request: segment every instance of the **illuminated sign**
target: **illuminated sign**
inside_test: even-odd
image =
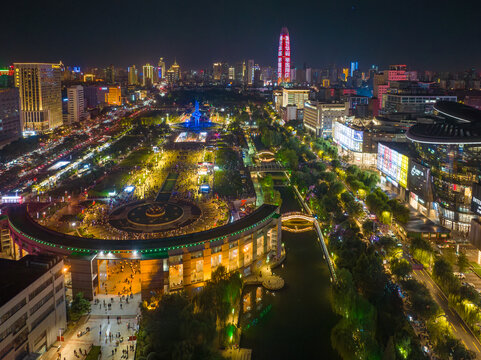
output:
[[[471,211],[477,215],[481,215],[481,184],[473,184],[472,189],[472,194]]]
[[[378,151],[377,168],[383,173],[388,176],[388,180],[395,180],[391,181],[394,185],[398,184],[405,188],[407,187],[407,183],[409,162],[409,158],[405,155],[401,154],[398,152],[380,143],[378,145]]]
[[[348,149],[357,152],[362,152],[363,138],[363,131],[355,130],[339,122],[335,122],[334,125],[333,137],[335,142]]]
[[[430,176],[430,170],[429,168],[414,161],[411,161],[409,169],[408,178],[408,185],[411,192],[416,194],[419,198],[419,203],[424,204],[425,201],[432,201],[432,196]]]
[[[18,196],[17,195],[13,196],[2,196],[2,203],[22,203],[22,196]]]

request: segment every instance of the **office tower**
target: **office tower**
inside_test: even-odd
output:
[[[128,84],[131,85],[138,85],[138,74],[135,65],[133,65],[128,68]]]
[[[8,88],[4,89],[0,89],[0,148],[9,143],[17,139],[21,136],[21,128],[19,108],[19,92],[17,88]]]
[[[69,124],[82,121],[87,118],[87,114],[85,110],[84,91],[83,87],[80,85],[75,85],[77,86],[72,86],[67,89],[68,105],[68,114],[67,118]]]
[[[248,85],[252,85],[254,81],[254,76],[255,66],[254,61],[255,60],[251,59],[247,61],[247,83]]]
[[[84,90],[84,97],[86,101],[87,109],[91,109],[95,108],[100,105],[101,106],[105,105],[106,101],[106,96],[108,92],[109,88],[107,87],[90,86],[86,86],[83,90]]]
[[[213,80],[216,81],[220,81],[222,76],[223,63],[217,62],[213,64]]]
[[[158,64],[158,71],[159,79],[164,79],[166,76],[166,66],[163,58],[160,58]]]
[[[148,63],[147,64],[143,66],[143,80],[142,85],[147,87],[151,87],[153,85],[154,79],[154,67]]]
[[[19,88],[20,104],[20,114],[22,126],[22,131],[36,131],[43,132],[61,126],[63,122],[62,115],[61,80],[60,64],[34,63],[15,63],[15,86]]]
[[[105,81],[108,83],[114,83],[115,81],[115,70],[114,65],[110,64],[104,71],[105,71]]]
[[[174,72],[174,76],[176,82],[177,81],[181,79],[181,73],[180,68],[175,59],[173,66],[172,64],[171,68]]]
[[[228,70],[228,78],[230,81],[234,81],[235,79],[235,67],[229,67]]]
[[[349,68],[344,68],[342,69],[343,79],[341,80],[347,81],[347,79],[349,76]]]
[[[312,84],[312,69],[310,68],[306,68],[305,70],[305,74],[306,82],[310,84],[311,82]]]
[[[278,57],[278,84],[291,82],[290,71],[291,62],[290,57],[291,57],[290,50],[290,39],[287,27],[282,27],[279,40]]]
[[[235,64],[235,81],[240,84],[244,83],[246,69],[245,62],[239,62]]]
[[[261,70],[261,80],[263,81],[264,85],[272,85],[272,84],[274,81],[274,70],[272,67],[268,66],[269,67],[263,67]]]
[[[170,85],[175,84],[180,80],[180,67],[175,60],[174,63],[167,72],[167,81]]]
[[[352,61],[350,64],[350,76],[353,77],[355,71],[358,70],[358,62],[356,61]]]
[[[109,105],[122,105],[121,92],[121,88],[120,86],[117,86],[113,87],[109,87],[107,93],[105,93],[105,102]]]

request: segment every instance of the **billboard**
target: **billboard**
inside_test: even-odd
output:
[[[404,188],[408,187],[407,186],[407,182],[409,162],[409,158],[393,149],[392,149],[381,143],[378,144],[378,153],[377,166],[378,170],[387,176],[392,180]]]
[[[343,147],[356,152],[362,152],[363,140],[363,131],[355,130],[339,122],[335,122],[334,127],[333,136],[335,141]]]
[[[472,187],[472,192],[471,211],[475,214],[481,216],[481,184],[477,183],[474,183]]]
[[[430,168],[413,161],[411,161],[409,168],[408,176],[408,180],[409,190],[417,195],[421,203],[426,202],[432,201],[432,197],[430,177]]]

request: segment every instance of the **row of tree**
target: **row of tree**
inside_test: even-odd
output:
[[[184,293],[165,294],[160,299],[155,301],[157,305],[153,310],[143,306],[142,311],[141,325],[138,335],[137,351],[136,356],[139,360],[188,359],[217,360],[223,359],[217,349],[231,343],[230,335],[236,332],[232,330],[232,324],[228,323],[228,316],[241,299],[242,283],[239,273],[227,273],[223,266],[219,266],[213,273],[211,281],[195,296],[191,298]]]

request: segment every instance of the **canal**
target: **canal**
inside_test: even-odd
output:
[[[278,267],[272,271],[283,278],[286,284],[282,290],[272,293],[260,287],[252,286],[246,287],[243,294],[244,304],[244,310],[241,315],[241,323],[243,330],[241,341],[241,347],[253,349],[252,359],[258,360],[265,359],[306,359],[311,358],[340,359],[331,346],[330,336],[331,330],[338,320],[337,315],[332,312],[329,299],[330,289],[330,274],[314,231],[303,233],[291,233],[283,231],[282,240],[285,245],[287,256],[282,266]],[[291,187],[275,186],[281,194],[283,200],[281,212],[300,211],[301,207]]]

